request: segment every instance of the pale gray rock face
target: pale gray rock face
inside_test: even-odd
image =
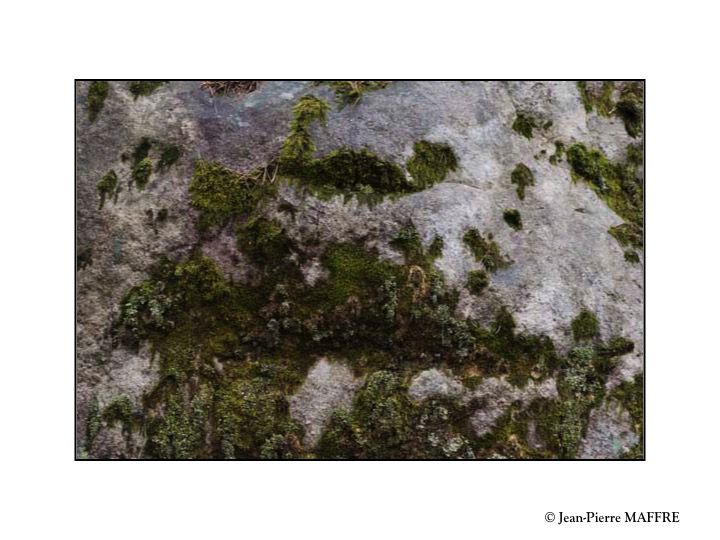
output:
[[[623,222],[584,182],[573,183],[566,163],[551,165],[546,158],[534,159],[543,150],[552,155],[555,140],[598,147],[611,159],[623,159],[626,146],[632,142],[620,120],[586,113],[574,82],[398,82],[381,91],[367,93],[357,105],[331,111],[326,126],[312,125],[319,156],[338,147],[368,148],[382,157],[403,163],[412,155],[414,142],[421,139],[450,144],[459,158],[459,168],[431,189],[384,202],[372,208],[338,198],[322,201],[289,187],[281,188],[280,197],[298,206],[295,218],[276,211],[291,237],[318,242],[361,240],[384,258],[401,261],[387,242],[411,219],[427,247],[436,234],[444,240],[443,256],[435,262],[450,286],[461,289],[458,315],[489,322],[502,305],[513,313],[521,331],[548,335],[562,352],[573,346],[569,324],[583,306],[597,315],[603,340],[619,334],[633,340],[635,352],[625,355],[607,382],[610,388],[643,370],[643,265],[627,264],[622,249],[606,230]],[[267,82],[249,96],[210,97],[197,82],[172,81],[151,95],[134,100],[124,82],[111,82],[105,106],[95,123],[89,123],[84,103],[89,83],[77,82],[77,250],[92,249],[92,264],[77,272],[77,440],[83,441],[88,404],[95,397],[102,401],[123,392],[135,401],[157,381],[157,368],[146,354],[113,347],[111,328],[121,299],[129,289],[147,277],[147,269],[163,255],[178,259],[190,252],[200,239],[195,227],[197,213],[189,206],[188,185],[196,158],[216,160],[230,168],[245,171],[264,164],[276,155],[287,133],[295,101],[309,92],[333,100],[330,90],[301,81]],[[481,298],[470,296],[464,288],[468,272],[479,267],[461,239],[469,226],[493,234],[501,249],[515,264],[492,275],[490,285]],[[177,164],[163,172],[154,171],[146,190],[129,189],[131,160],[125,159],[142,137],[180,145],[185,152]],[[238,281],[253,282],[253,271],[236,247],[231,229],[201,245],[227,275]],[[518,111],[529,111],[554,122],[546,132],[538,128],[530,141],[510,129]],[[116,204],[108,201],[100,211],[96,185],[102,174],[115,169],[123,189]],[[611,423],[597,421],[596,435],[587,439],[584,452],[608,458]],[[509,175],[518,163],[527,164],[536,178],[521,202]],[[518,208],[525,226],[520,232],[509,228],[501,216],[504,208]],[[148,224],[147,212],[168,208],[168,220],[156,230]],[[311,262],[303,270],[309,284],[321,278],[323,269]],[[481,429],[497,420],[494,412],[475,421]],[[159,150],[156,145],[150,154],[155,164]]]
[[[291,416],[301,424],[305,431],[303,443],[309,448],[313,447],[319,440],[334,411],[339,410],[349,410],[356,392],[363,382],[363,378],[355,378],[351,369],[342,363],[331,361],[322,357],[310,370],[305,381],[294,396],[289,397]]]
[[[640,441],[632,429],[630,416],[626,409],[616,400],[608,400],[604,405],[592,411],[590,417],[586,436],[583,441],[579,457],[587,459],[597,459],[618,458]]]
[[[465,389],[460,382],[437,369],[424,370],[412,379],[408,392],[411,398],[417,402],[421,402],[429,398],[436,397],[445,397],[456,398],[460,397],[465,393]]]

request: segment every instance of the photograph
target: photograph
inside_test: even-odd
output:
[[[164,80],[74,79],[75,267],[74,460],[511,460],[646,460],[645,421],[645,79],[350,80]]]

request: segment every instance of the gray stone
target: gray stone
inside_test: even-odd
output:
[[[626,409],[619,402],[611,399],[598,408],[591,412],[586,435],[583,441],[579,457],[586,459],[603,459],[618,458],[639,442],[639,438],[632,429],[630,416]]]
[[[436,397],[445,397],[456,398],[462,396],[465,392],[463,385],[457,380],[437,369],[430,369],[421,372],[412,379],[408,392],[411,398],[417,402],[421,402],[429,398]]]
[[[347,410],[351,407],[354,395],[358,388],[362,385],[363,379],[354,377],[351,369],[342,363],[330,361],[322,357],[310,370],[305,381],[295,394],[289,398],[291,416],[303,426],[305,431],[303,442],[307,447],[314,447],[335,410]]]

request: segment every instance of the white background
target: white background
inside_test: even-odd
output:
[[[705,2],[535,2],[383,1],[205,2],[97,1],[5,3],[0,10],[2,64],[0,134],[2,151],[0,229],[2,236],[0,350],[0,538],[251,538],[367,539],[372,538],[515,538],[526,532],[534,538],[706,538],[717,537],[718,431],[718,213],[720,139],[717,18]],[[171,463],[75,462],[73,435],[73,278],[73,148],[74,78],[333,78],[338,79],[455,78],[647,78],[647,462],[239,462]],[[680,511],[680,525],[551,525],[544,522],[546,511],[617,513],[648,510]]]

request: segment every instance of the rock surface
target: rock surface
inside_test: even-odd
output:
[[[587,113],[574,82],[397,82],[382,91],[369,92],[356,106],[332,109],[326,125],[311,126],[319,156],[339,147],[366,148],[384,158],[403,164],[412,154],[414,142],[421,139],[449,144],[458,156],[459,168],[432,188],[370,206],[338,197],[322,200],[282,185],[277,202],[291,202],[297,209],[293,216],[275,209],[273,217],[283,223],[290,237],[322,243],[355,240],[377,249],[381,257],[397,262],[402,259],[387,243],[411,219],[426,247],[437,234],[444,240],[444,251],[435,264],[450,286],[461,290],[457,314],[490,323],[500,305],[509,308],[521,331],[549,336],[562,353],[574,346],[569,324],[583,307],[595,312],[603,339],[622,334],[634,343],[634,352],[624,355],[606,382],[609,389],[643,371],[643,264],[627,264],[620,244],[606,231],[623,222],[584,182],[573,182],[566,162],[555,165],[534,156],[553,154],[555,141],[578,142],[601,149],[610,159],[623,159],[630,139],[620,119]],[[269,162],[277,153],[286,137],[295,101],[308,92],[332,100],[331,90],[300,81],[267,82],[249,96],[209,96],[197,82],[172,81],[149,96],[134,99],[123,82],[111,82],[104,108],[96,121],[90,124],[84,107],[89,83],[77,82],[76,149],[77,253],[91,253],[92,263],[77,271],[77,407],[76,440],[83,445],[90,400],[106,403],[114,394],[128,395],[136,407],[157,380],[157,365],[148,349],[134,350],[113,342],[113,327],[120,301],[130,288],[147,278],[147,269],[163,255],[178,260],[198,245],[228,276],[239,282],[252,282],[255,271],[238,249],[231,231],[206,240],[196,230],[197,212],[189,204],[188,185],[196,158],[215,160],[234,170],[246,171]],[[418,374],[410,386],[410,396],[419,402],[433,395],[471,396],[484,401],[470,421],[477,435],[487,432],[511,402],[558,396],[553,379],[518,390],[499,378],[487,378],[472,393],[455,378],[436,368]],[[322,359],[309,370],[307,379],[290,400],[292,415],[305,426],[305,444],[316,443],[333,410],[351,407],[353,394],[361,384],[348,367]],[[597,458],[615,457],[638,438],[628,429],[627,415],[606,403],[592,413],[581,456]],[[468,227],[491,233],[513,264],[495,273],[481,300],[463,288],[469,272],[480,267],[461,239]],[[156,172],[143,192],[131,187],[129,154],[142,137],[181,145],[184,151],[176,166]],[[510,128],[518,112],[528,110],[553,123],[529,140]],[[117,202],[98,207],[97,180],[110,169],[115,170],[122,186]],[[521,201],[509,176],[518,163],[527,164],[536,179]],[[524,228],[515,232],[502,219],[503,208],[520,209]],[[317,261],[310,261],[304,271],[308,284],[323,278],[324,270]],[[150,225],[148,215],[167,208],[169,217],[160,225]],[[106,447],[119,443],[119,434],[103,435]],[[156,159],[160,150],[153,146],[149,154]]]
[[[355,392],[362,385],[363,379],[354,377],[351,369],[342,363],[332,362],[325,358],[321,358],[310,370],[305,381],[295,394],[289,398],[291,416],[302,424],[305,430],[304,444],[309,447],[313,447],[318,441],[333,412],[337,410],[350,410]]]
[[[585,459],[612,458],[619,458],[639,442],[638,436],[633,432],[629,413],[617,401],[608,400],[604,405],[592,411],[586,435],[580,457]]]

